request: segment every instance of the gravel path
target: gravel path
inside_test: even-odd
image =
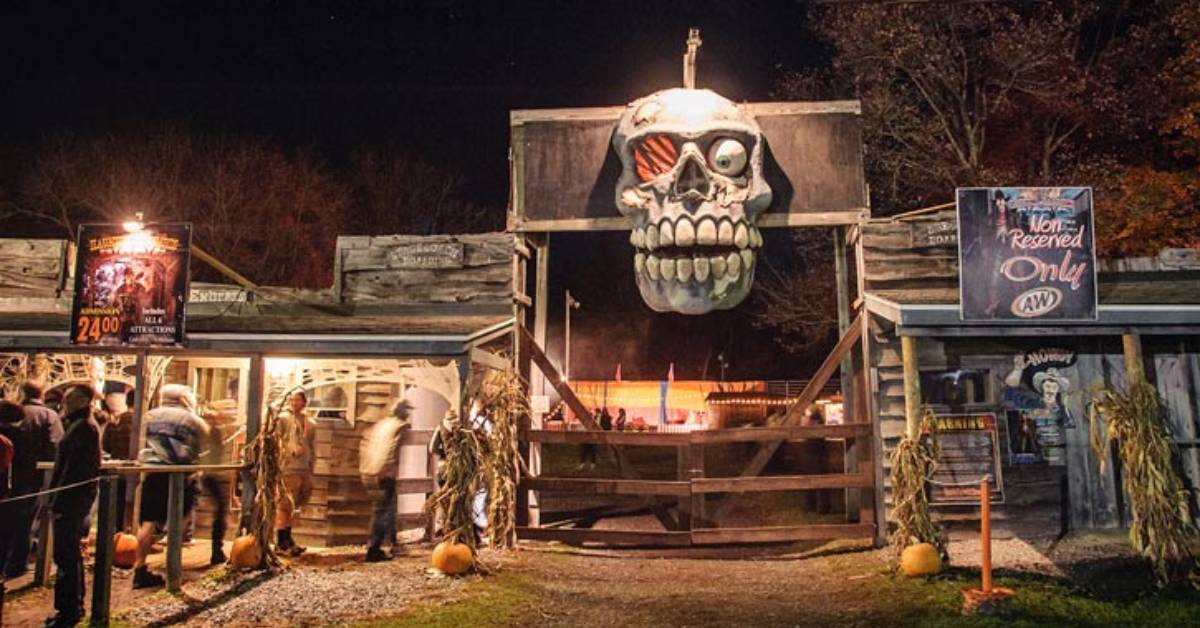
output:
[[[241,574],[219,571],[184,587],[182,595],[173,596],[164,592],[140,599],[131,607],[119,612],[119,618],[135,626],[249,626],[305,626],[332,625],[400,614],[416,600],[452,599],[474,580],[430,576],[426,571],[428,558],[427,551],[419,550],[386,563],[363,564],[361,547],[321,551],[298,559],[285,571],[275,574],[256,572]]]

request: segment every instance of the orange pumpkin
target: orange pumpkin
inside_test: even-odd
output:
[[[900,564],[901,571],[908,576],[923,576],[936,574],[942,570],[941,559],[937,549],[932,544],[926,543],[911,545],[904,549],[901,555]]]
[[[128,569],[133,567],[136,561],[138,541],[135,535],[124,533],[118,533],[114,536],[113,543],[113,565],[119,568]]]
[[[460,543],[454,543],[448,540],[440,543],[435,547],[432,557],[432,566],[449,575],[457,575],[465,572],[472,567],[474,558],[472,549],[467,545]]]
[[[245,570],[258,568],[261,564],[262,560],[262,553],[260,548],[254,535],[246,535],[237,538],[234,542],[230,554],[230,564],[234,569]]]

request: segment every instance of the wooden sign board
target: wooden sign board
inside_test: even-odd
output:
[[[511,112],[512,192],[509,226],[514,231],[573,231],[626,230],[632,227],[615,206],[615,191],[622,164],[611,146],[612,132],[625,107],[554,110],[520,110]],[[757,222],[759,227],[856,224],[870,215],[863,165],[859,102],[855,101],[752,103],[742,105],[756,120],[766,138],[765,176],[773,194],[772,204]]]
[[[464,266],[464,245],[460,242],[419,242],[388,250],[390,268],[397,269],[427,269],[460,268]]]
[[[935,416],[942,453],[930,481],[930,505],[965,505],[978,504],[980,496],[980,483],[985,475],[991,476],[991,502],[1003,504],[1004,498],[996,415],[992,413],[941,415]]]

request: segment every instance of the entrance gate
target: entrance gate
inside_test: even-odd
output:
[[[511,112],[511,199],[507,226],[516,238],[513,265],[515,366],[531,385],[531,395],[545,395],[548,382],[585,427],[583,431],[545,430],[537,420],[521,431],[521,451],[529,472],[518,491],[519,537],[577,543],[678,546],[852,538],[883,539],[878,495],[882,472],[873,450],[877,438],[868,405],[863,353],[852,351],[868,331],[859,298],[854,304],[860,313],[851,321],[849,277],[845,249],[847,230],[869,219],[859,124],[860,105],[855,101],[800,103],[750,103],[736,106],[758,134],[747,142],[763,141],[761,161],[741,174],[769,186],[770,206],[753,222],[752,233],[758,228],[832,227],[836,252],[840,339],[778,426],[674,433],[603,432],[545,354],[550,238],[554,231],[630,231],[632,243],[640,249],[642,218],[613,203],[618,185],[630,185],[630,152],[617,156],[609,146],[642,112],[653,95],[632,115],[623,107]],[[758,527],[717,527],[717,523],[745,493],[846,489],[846,523]],[[568,492],[582,496],[609,495],[632,496],[661,523],[662,530],[648,531],[541,526],[529,513],[538,491]],[[786,441],[840,439],[846,442],[845,472],[804,475],[761,476],[769,461]],[[539,473],[541,445],[602,445],[615,459],[620,478],[551,477]],[[839,367],[846,410],[844,425],[799,426],[801,416]],[[637,167],[659,166],[660,175],[638,171],[644,182],[635,187],[644,193],[663,182],[646,178],[684,172],[702,134],[694,133],[675,143],[682,148],[649,158]],[[705,464],[705,448],[732,443],[754,443],[754,451],[735,476],[713,476]],[[629,459],[627,447],[675,449],[674,479],[646,479]],[[669,90],[673,96],[699,94],[709,101],[722,98],[704,90]],[[591,520],[623,514],[611,508],[596,508],[588,515]],[[526,276],[529,263],[535,263],[535,294],[529,295]],[[861,270],[861,246],[856,257]]]

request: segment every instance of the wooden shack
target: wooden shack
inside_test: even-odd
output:
[[[1200,484],[1200,281],[1200,251],[1170,250],[1153,259],[1101,261],[1098,276],[1099,307],[1096,321],[1012,325],[965,322],[959,316],[958,239],[954,209],[869,221],[850,231],[850,242],[857,245],[862,300],[866,310],[871,412],[883,451],[877,470],[881,502],[887,499],[888,454],[905,432],[904,338],[915,348],[916,380],[921,385],[918,403],[947,418],[947,425],[969,424],[975,431],[955,436],[976,449],[942,465],[951,476],[953,469],[994,465],[1001,490],[994,494],[996,517],[1015,528],[1053,531],[1126,525],[1127,508],[1108,452],[1095,453],[1088,441],[1093,414],[1092,397],[1099,388],[1125,386],[1124,338],[1140,344],[1146,371],[1169,408],[1170,426],[1193,499]],[[933,485],[935,512],[944,522],[975,518],[975,508],[954,497],[953,480]]]
[[[225,462],[239,462],[245,441],[253,438],[268,406],[279,406],[288,390],[305,390],[318,425],[314,489],[311,503],[299,512],[294,534],[299,542],[318,546],[362,543],[367,539],[373,495],[358,475],[358,447],[362,434],[403,396],[415,405],[414,428],[403,444],[398,519],[403,528],[422,528],[428,525],[419,508],[434,484],[426,449],[432,432],[448,408],[460,408],[471,381],[487,368],[506,368],[512,345],[514,237],[504,233],[445,236],[339,237],[334,286],[324,290],[193,283],[187,310],[185,348],[80,348],[69,343],[72,244],[59,240],[0,240],[0,386],[9,399],[24,379],[39,378],[51,388],[82,382],[116,382],[135,390],[129,451],[138,452],[142,444],[141,416],[157,403],[154,392],[164,383],[184,383],[196,390],[201,406],[227,414]],[[210,500],[200,499],[194,534],[206,537],[213,509]],[[246,477],[229,498],[233,507],[252,494],[254,485]],[[235,525],[238,511],[232,508],[229,523]]]

